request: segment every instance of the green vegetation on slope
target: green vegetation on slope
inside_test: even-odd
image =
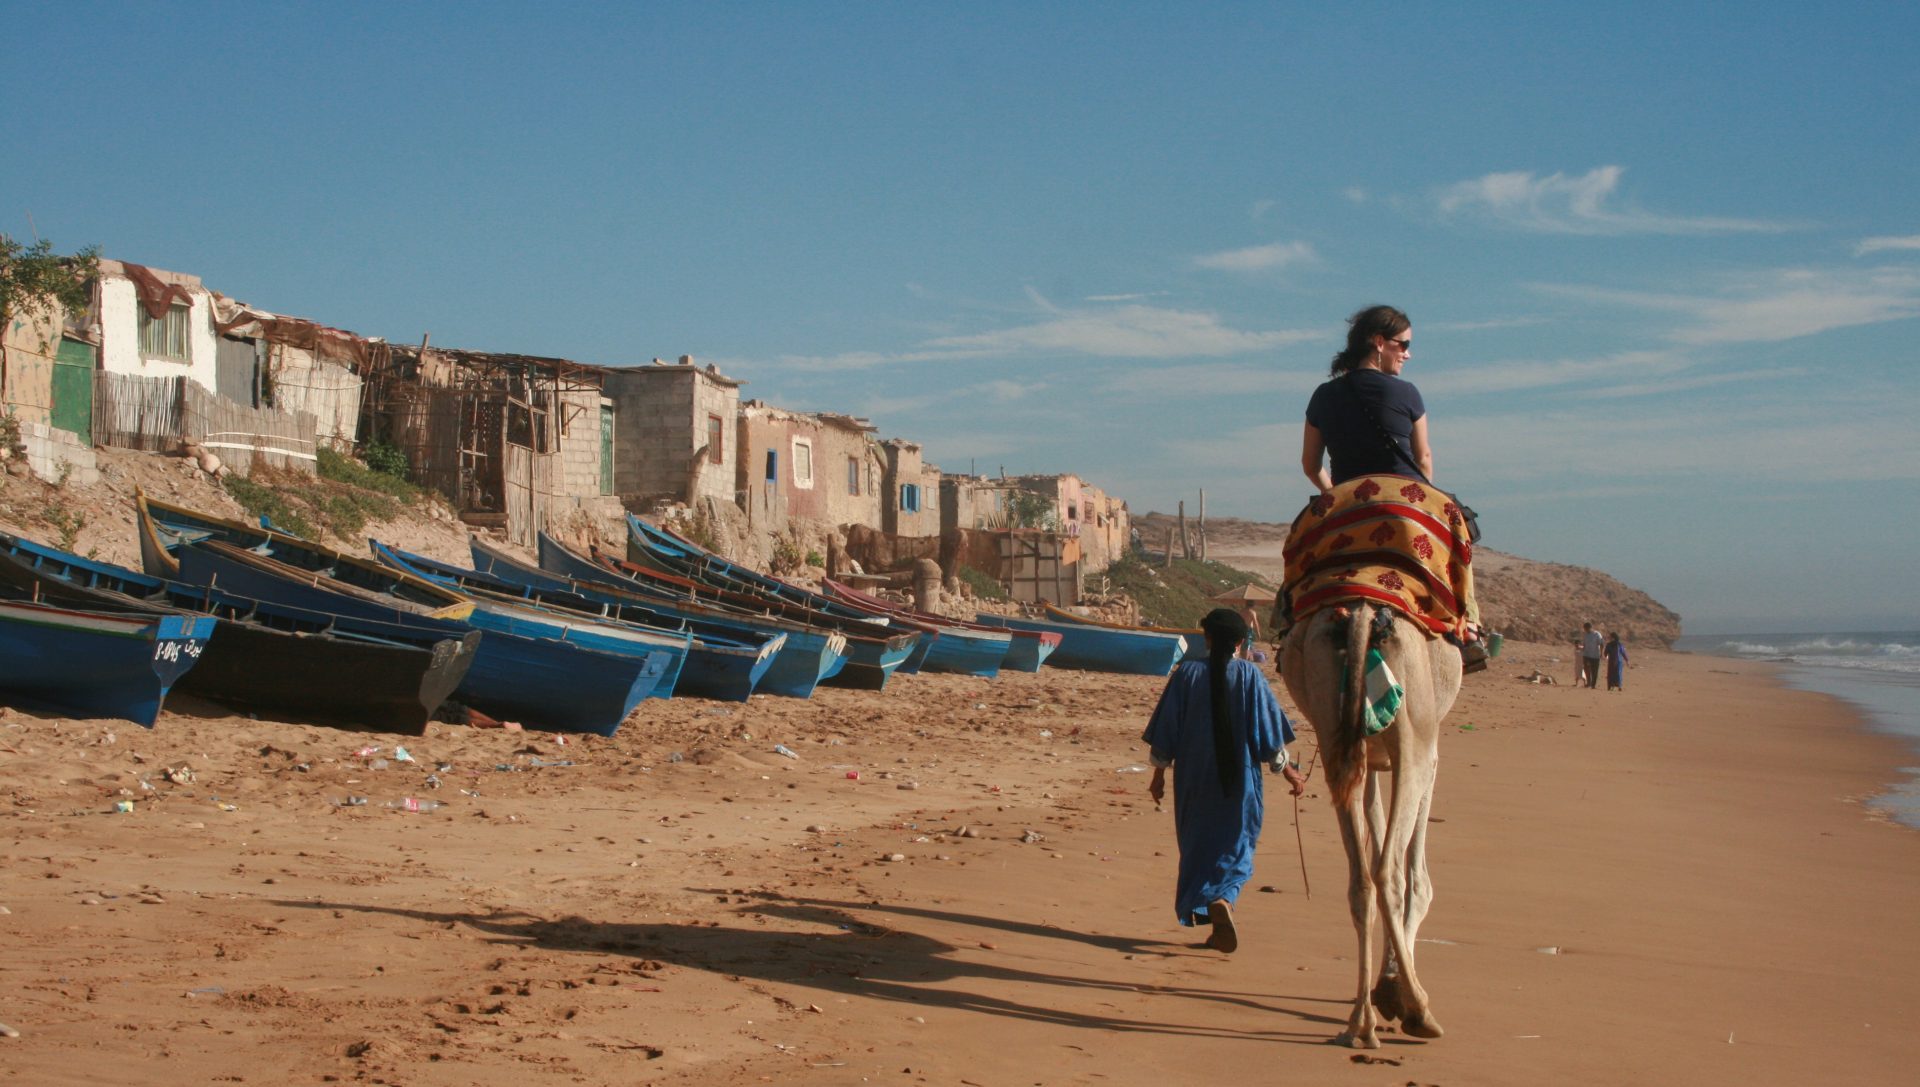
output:
[[[1197,627],[1202,615],[1218,606],[1212,598],[1228,590],[1250,583],[1275,588],[1260,575],[1234,568],[1220,562],[1177,559],[1165,568],[1142,561],[1137,554],[1129,553],[1114,563],[1104,574],[1112,591],[1123,592],[1139,603],[1143,622],[1153,625],[1187,629]],[[1266,605],[1261,605],[1263,621]]]
[[[305,538],[318,539],[322,531],[357,545],[368,520],[394,520],[405,508],[437,499],[391,472],[372,470],[356,460],[323,447],[318,453],[318,474],[312,477],[298,472],[262,471],[258,481],[234,475],[223,480],[225,488],[251,515],[264,516],[280,530]]]

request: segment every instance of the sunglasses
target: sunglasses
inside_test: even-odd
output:
[[[1397,347],[1401,350],[1410,352],[1411,346],[1411,337],[1404,339],[1386,339],[1386,344]]]

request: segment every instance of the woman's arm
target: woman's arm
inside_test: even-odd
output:
[[[1415,462],[1430,481],[1434,477],[1433,460],[1428,434],[1427,416],[1423,415],[1413,422],[1410,438],[1410,443]]]
[[[1329,469],[1323,462],[1325,458],[1325,444],[1323,435],[1317,427],[1309,422],[1304,424],[1301,464],[1303,472],[1322,494],[1332,493],[1333,485]]]

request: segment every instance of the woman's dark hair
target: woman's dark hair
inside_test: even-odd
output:
[[[1347,320],[1350,326],[1346,348],[1334,357],[1330,369],[1330,376],[1338,376],[1356,368],[1372,356],[1375,350],[1371,339],[1376,335],[1391,339],[1410,328],[1410,318],[1397,308],[1385,305],[1375,305],[1356,312]]]
[[[1228,692],[1227,672],[1235,652],[1248,635],[1250,629],[1244,618],[1232,609],[1216,608],[1200,621],[1208,643],[1209,685],[1212,727],[1217,770],[1224,795],[1231,797],[1239,794],[1244,777],[1241,771],[1241,756],[1234,735]]]

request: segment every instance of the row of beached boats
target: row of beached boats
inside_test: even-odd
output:
[[[418,731],[450,699],[479,715],[545,729],[610,735],[645,699],[685,695],[740,702],[756,694],[806,698],[821,684],[882,691],[894,673],[928,671],[983,676],[1049,666],[1160,675],[1200,645],[1197,633],[1116,626],[1050,608],[1045,619],[980,614],[974,622],[917,612],[828,579],[819,592],[759,573],[629,515],[629,558],[578,552],[542,533],[535,565],[474,537],[467,568],[371,541],[369,557],[345,554],[273,528],[217,518],[141,495],[136,498],[143,570],[134,571],[0,532],[0,700],[73,716],[123,717],[151,728],[170,689],[178,688],[249,712],[393,731]]]

